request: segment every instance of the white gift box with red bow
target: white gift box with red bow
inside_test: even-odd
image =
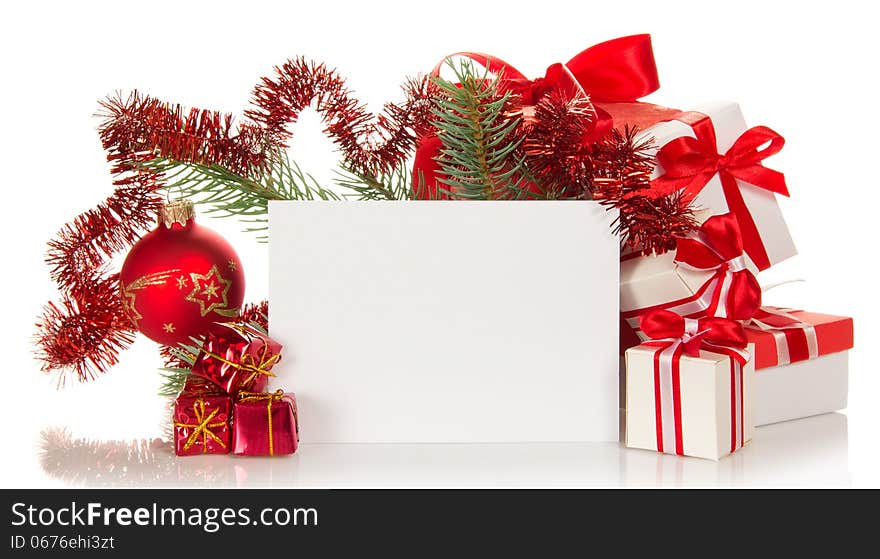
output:
[[[694,319],[682,317],[671,311],[660,310],[645,314],[643,328],[654,338],[626,351],[626,446],[672,454],[716,460],[741,448],[751,440],[754,430],[754,363],[751,357],[754,345],[747,344],[745,332],[737,321],[721,318]]]
[[[781,148],[782,138],[764,127],[748,128],[738,104],[731,102],[717,102],[704,105],[694,111],[682,112],[674,119],[659,123],[644,130],[641,135],[642,139],[653,138],[654,150],[659,159],[666,145],[680,138],[701,138],[702,142],[692,142],[694,149],[680,153],[685,174],[694,173],[693,182],[686,190],[698,193],[694,200],[695,207],[708,210],[704,217],[731,212],[737,215],[742,227],[748,256],[761,271],[796,254],[796,249],[778,204],[776,193],[787,193],[782,175],[761,165],[761,159]],[[662,183],[666,170],[658,160],[653,176]],[[741,177],[749,177],[763,185],[751,184]],[[768,143],[775,145],[771,151],[766,151],[763,146]],[[677,183],[691,182],[689,178],[683,177]],[[725,184],[737,186],[728,192]]]
[[[717,460],[731,453],[731,406],[730,357],[712,352],[702,351],[700,357],[682,356],[680,364],[682,455]],[[657,411],[654,380],[653,359],[655,348],[637,346],[626,351],[626,447],[657,451],[658,434],[656,416]],[[750,442],[754,433],[754,387],[755,375],[753,363],[749,362],[743,369],[743,380],[744,444]]]

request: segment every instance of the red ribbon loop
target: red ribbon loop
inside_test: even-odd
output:
[[[675,262],[691,269],[702,271],[715,271],[714,275],[706,282],[707,288],[712,290],[712,297],[706,312],[708,316],[719,316],[736,320],[748,320],[761,306],[761,289],[753,273],[747,268],[743,248],[743,242],[738,221],[731,212],[711,217],[703,224],[695,237],[678,239]]]
[[[657,196],[684,188],[687,195],[696,196],[715,174],[728,175],[763,189],[785,196],[789,195],[783,173],[762,166],[761,161],[777,153],[784,147],[784,137],[764,126],[753,127],[742,134],[725,154],[718,153],[714,128],[710,126],[694,126],[695,137],[678,137],[660,148],[656,158],[665,171],[664,175],[653,181]]]
[[[641,34],[613,39],[590,47],[577,54],[566,64],[556,63],[548,67],[544,77],[530,81],[524,74],[508,63],[492,55],[474,52],[459,52],[448,56],[432,69],[432,75],[437,76],[446,60],[454,56],[463,56],[475,61],[495,72],[504,72],[503,80],[514,92],[523,95],[524,104],[535,104],[541,95],[553,87],[564,87],[569,93],[584,92],[596,101],[615,102],[632,102],[659,89],[659,80],[650,35]]]
[[[733,320],[719,317],[708,317],[697,319],[691,319],[685,318],[672,311],[662,309],[647,312],[640,317],[640,326],[643,332],[653,340],[660,341],[680,341],[686,354],[698,357],[700,348],[716,352],[720,347],[729,348],[744,349],[747,345],[747,336],[741,324]],[[746,360],[737,352],[735,359],[741,360],[744,365]]]
[[[483,65],[493,72],[502,72],[501,87],[521,97],[524,106],[535,105],[546,94],[555,89],[562,91],[567,97],[588,96],[594,101],[619,102],[632,102],[657,90],[659,83],[650,34],[639,34],[610,40],[593,46],[577,54],[567,64],[555,63],[548,67],[543,77],[531,80],[513,66],[493,55],[474,52],[457,52],[446,57],[432,69],[431,76],[439,76],[444,63],[453,56],[463,56]],[[435,160],[440,148],[440,142],[433,136],[420,138],[415,158],[413,177],[415,185],[423,180],[426,187],[420,196],[434,195],[439,168]],[[591,143],[610,133],[613,127],[613,119],[607,111],[595,106],[596,122],[584,139],[584,143]]]
[[[677,118],[691,125],[696,137],[680,137],[672,140],[658,150],[656,158],[666,173],[652,181],[652,195],[659,197],[682,189],[686,197],[695,198],[715,175],[719,175],[722,190],[729,209],[740,223],[746,250],[760,271],[769,268],[771,263],[756,225],[741,193],[737,180],[774,193],[789,196],[783,173],[765,167],[760,163],[766,158],[779,152],[784,144],[784,137],[764,126],[753,127],[742,134],[725,154],[718,153],[714,126],[708,116],[697,113],[685,113]]]
[[[659,89],[659,80],[650,35],[640,34],[615,39],[594,45],[573,57],[566,65],[583,88],[588,92],[594,101],[617,102],[632,102]]]

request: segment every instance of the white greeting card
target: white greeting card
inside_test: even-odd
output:
[[[286,346],[272,385],[297,392],[303,442],[447,442],[616,441],[618,437],[618,330],[618,263],[618,241],[610,226],[615,216],[593,202],[512,201],[508,202],[331,202],[270,202],[270,335]]]

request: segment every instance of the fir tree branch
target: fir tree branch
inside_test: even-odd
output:
[[[253,178],[237,174],[219,165],[207,165],[188,163],[160,157],[139,164],[146,170],[163,175],[165,188],[197,203],[209,206],[207,213],[219,213],[223,216],[235,216],[245,223],[251,224],[245,231],[261,233],[267,231],[268,201],[273,200],[339,200],[338,195],[321,187],[313,177],[304,173],[297,164],[289,159],[283,150],[274,150],[268,158],[264,169]],[[264,242],[268,237],[262,234],[258,239]]]
[[[393,171],[376,175],[359,172],[349,167],[344,166],[337,170],[336,183],[341,187],[351,191],[343,195],[344,198],[351,198],[361,201],[388,200],[408,200],[414,198],[414,191],[410,171],[402,165]]]
[[[191,338],[192,344],[181,344],[177,347],[169,347],[168,349],[171,356],[183,365],[188,365],[185,367],[181,366],[160,368],[160,375],[162,380],[160,385],[159,394],[162,397],[173,398],[177,396],[183,388],[202,346],[203,340],[195,338]]]
[[[435,97],[435,126],[443,145],[437,161],[444,176],[438,180],[449,187],[458,199],[477,199],[522,198],[526,172],[525,159],[519,149],[522,139],[518,132],[522,120],[510,110],[511,96],[509,91],[502,94],[499,90],[499,74],[492,78],[489,67],[477,75],[470,61],[462,61],[458,65],[449,61],[458,84],[439,77],[433,78],[441,93]]]
[[[158,394],[162,397],[169,398],[174,398],[180,393],[183,388],[187,378],[190,374],[190,369],[175,367],[168,367],[159,369],[161,371],[160,375],[162,379]]]

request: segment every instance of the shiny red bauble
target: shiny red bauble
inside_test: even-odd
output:
[[[158,226],[135,244],[127,256],[120,273],[120,291],[126,314],[141,333],[161,344],[174,345],[204,334],[212,323],[232,320],[238,317],[244,297],[245,281],[240,259],[230,244],[213,230],[199,225],[195,222],[192,202],[184,200],[167,203],[160,210]]]

